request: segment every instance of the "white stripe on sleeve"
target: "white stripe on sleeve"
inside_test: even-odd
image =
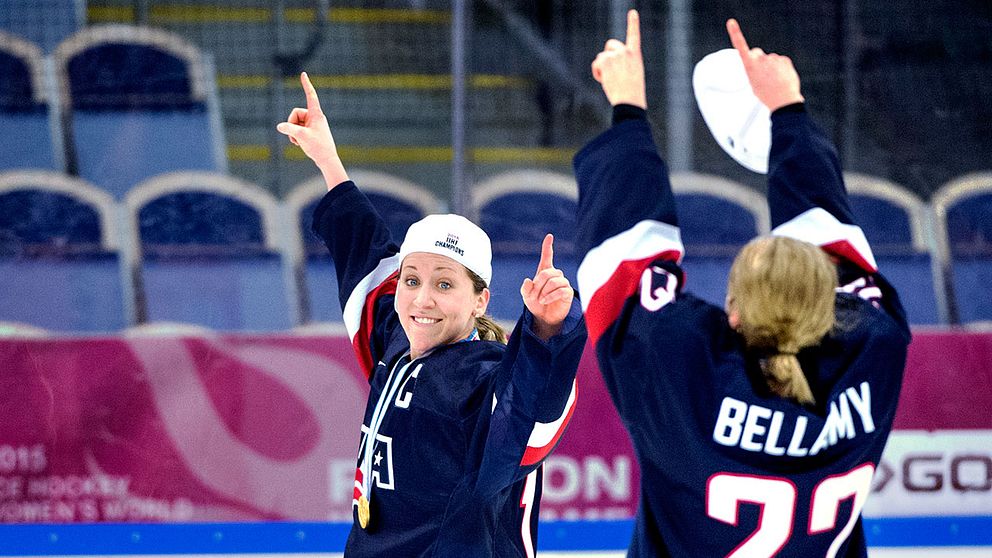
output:
[[[344,323],[350,339],[354,340],[359,331],[364,310],[367,296],[387,279],[398,267],[400,262],[398,254],[380,261],[376,268],[359,282],[349,296],[343,311]]]
[[[678,227],[655,220],[644,220],[627,230],[604,241],[588,252],[581,262],[577,274],[578,289],[582,296],[581,300],[584,312],[588,310],[588,305],[597,291],[604,286],[624,261],[638,260],[668,251],[678,252],[676,262],[681,261],[684,250]]]
[[[856,264],[870,272],[877,272],[877,265],[871,249],[862,229],[856,225],[844,224],[823,208],[816,207],[808,210],[772,230],[773,235],[789,237],[808,242],[849,258]]]

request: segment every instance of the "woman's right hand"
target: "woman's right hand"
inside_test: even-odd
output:
[[[335,186],[349,179],[337,152],[327,119],[321,109],[318,94],[304,71],[301,75],[301,82],[306,98],[306,108],[293,108],[286,122],[278,123],[277,130],[281,133],[287,135],[292,143],[299,146],[304,152],[317,166],[323,174],[329,190]]]
[[[533,325],[534,333],[545,342],[560,332],[562,324],[569,313],[574,296],[574,292],[569,281],[560,269],[555,267],[553,261],[553,235],[549,233],[545,237],[542,244],[541,258],[533,279],[525,278],[520,289],[524,304],[534,317]]]
[[[772,112],[787,105],[804,102],[800,86],[800,79],[789,57],[773,53],[765,53],[761,48],[750,48],[736,20],[731,19],[727,21],[727,30],[732,44],[739,54],[755,96]]]
[[[647,108],[644,70],[641,47],[639,14],[636,10],[628,10],[626,42],[613,39],[607,41],[603,51],[597,55],[591,66],[593,78],[602,85],[603,90],[611,105],[629,104],[643,109]]]

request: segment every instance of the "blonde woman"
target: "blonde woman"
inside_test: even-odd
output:
[[[768,557],[783,556],[808,558],[867,555],[860,515],[893,421],[910,335],[897,295],[877,270],[863,232],[853,223],[835,150],[806,114],[798,76],[789,58],[749,48],[736,22],[728,21],[730,40],[741,56],[754,93],[773,112],[768,197],[774,227],[773,236],[755,239],[741,250],[732,267],[724,309],[695,298],[680,267],[683,251],[667,168],[658,154],[645,113],[646,99],[638,17],[630,12],[626,42],[610,40],[591,66],[613,108],[614,124],[575,156],[575,169],[579,187],[579,248],[584,257],[577,274],[589,331],[607,387],[634,444],[641,469],[640,507],[628,556]]]
[[[314,231],[323,238],[335,262],[346,326],[371,388],[361,429],[353,499],[354,523],[344,550],[348,558],[416,556],[457,557],[534,556],[544,460],[555,446],[572,415],[576,399],[575,375],[586,337],[582,316],[568,279],[554,266],[552,236],[545,237],[535,277],[523,279],[520,289],[524,310],[510,338],[486,313],[492,269],[491,244],[484,230],[458,215],[430,215],[412,225],[398,247],[389,236],[388,228],[344,169],[314,88],[305,73],[301,77],[308,107],[296,109],[276,128],[302,148],[322,172],[329,190],[314,211]]]

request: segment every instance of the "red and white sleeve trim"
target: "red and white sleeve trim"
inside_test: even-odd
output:
[[[381,260],[376,268],[359,282],[349,296],[344,308],[343,315],[345,326],[361,366],[367,377],[371,374],[373,363],[369,348],[369,337],[373,325],[371,312],[378,297],[395,292],[395,281],[390,281],[396,272],[399,265],[399,256],[395,255],[388,258]]]
[[[650,262],[660,258],[680,262],[684,251],[678,227],[653,220],[646,220],[638,223],[633,227],[606,240],[588,252],[578,268],[577,281],[589,332],[590,341],[595,344],[603,332],[618,316],[627,298],[637,290],[642,272]]]
[[[552,422],[546,423],[535,423],[530,436],[520,466],[528,466],[539,462],[545,458],[555,446],[563,433],[574,411],[577,398],[577,381],[573,380],[572,388],[562,413],[559,418]]]
[[[848,260],[870,273],[877,272],[878,268],[869,244],[861,228],[855,225],[841,223],[832,214],[821,208],[812,208],[772,230],[773,235],[789,237],[808,242],[819,246],[828,253]]]

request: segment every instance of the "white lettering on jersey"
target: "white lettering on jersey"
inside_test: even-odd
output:
[[[375,442],[372,448],[370,469],[371,471],[371,477],[369,481],[369,487],[373,484],[381,489],[394,490],[393,477],[392,438],[378,433],[375,438]],[[361,429],[362,435],[362,446],[364,447],[369,430],[367,426],[363,424]]]
[[[852,387],[847,388],[838,398],[836,402],[831,402],[829,414],[822,430],[810,450],[810,455],[814,455],[835,444],[842,438],[853,438],[856,434],[849,404],[849,400],[858,399],[860,404],[854,405],[855,411],[859,414],[864,432],[869,433],[874,430],[874,422],[871,415],[870,402],[870,388],[868,382],[862,382],[860,394]]]
[[[836,288],[836,291],[853,294],[871,303],[876,307],[879,307],[882,296],[882,292],[880,288],[876,286],[873,280],[869,277],[860,277],[854,281],[843,286]]]
[[[801,416],[796,417],[796,427],[794,431],[786,454],[793,457],[805,457],[808,453],[808,449],[801,446],[804,438],[808,421],[807,417]]]
[[[777,411],[758,405],[752,405],[728,396],[722,401],[714,427],[712,436],[714,441],[722,446],[737,447],[752,452],[760,452],[774,456],[788,455],[794,457],[814,455],[836,444],[842,439],[853,439],[859,432],[854,419],[855,414],[860,420],[860,431],[866,434],[876,430],[871,411],[871,398],[869,382],[862,382],[858,390],[853,387],[848,387],[829,403],[829,410],[823,426],[812,445],[807,447],[803,444],[809,420],[803,416],[794,417],[788,447],[780,444],[787,415],[781,411]]]
[[[874,431],[875,427],[871,411],[871,396],[869,384],[863,381],[860,387],[860,393],[851,388],[846,389],[846,393],[851,403],[855,408],[862,422],[862,425],[865,433],[870,433]]]
[[[412,389],[408,391],[407,386],[411,378],[416,378],[419,376],[419,372],[422,367],[422,364],[418,364],[411,374],[404,379],[399,389],[399,392],[396,397],[395,402],[396,407],[401,408],[409,408],[413,393]]]
[[[762,451],[763,444],[760,442],[765,435],[767,430],[764,425],[757,422],[760,420],[767,420],[772,414],[772,410],[759,406],[752,406],[748,411],[746,415],[744,427],[739,446],[747,451],[758,452]],[[758,437],[757,441],[754,439]]]
[[[670,302],[674,299],[677,285],[677,279],[675,276],[659,266],[651,266],[642,273],[640,284],[640,303],[646,309],[653,312],[658,310]],[[655,277],[659,278],[660,286],[655,288]]]
[[[777,445],[778,440],[784,419],[784,413],[777,411],[772,414],[771,423],[768,428],[768,435],[762,450],[769,455],[781,456],[785,453],[786,448]]]
[[[725,397],[722,402],[715,428],[713,434],[713,439],[718,443],[725,446],[736,446],[741,436],[743,421],[747,413],[748,406],[745,402],[729,397]]]

